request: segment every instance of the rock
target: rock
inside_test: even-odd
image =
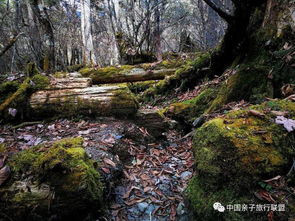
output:
[[[79,138],[66,139],[56,142],[50,146],[37,146],[19,153],[9,159],[8,164],[11,169],[11,177],[0,189],[0,214],[5,214],[13,220],[49,220],[52,216],[56,216],[61,220],[82,220],[91,213],[95,214],[98,209],[102,207],[102,201],[103,186],[100,180],[100,175],[93,166],[93,162],[87,157],[82,145],[83,140]],[[48,212],[50,208],[50,216]]]
[[[192,172],[188,171],[184,171],[186,172],[181,173],[180,177],[181,175],[181,179],[182,179],[186,180],[190,178],[192,174]]]
[[[184,202],[183,204],[182,202],[178,204],[176,211],[177,211],[177,215],[180,216],[184,214],[185,213],[184,208],[185,207]]]
[[[145,127],[152,136],[158,137],[162,136],[162,133],[165,132],[168,127],[168,123],[163,115],[160,114],[159,111],[155,110],[147,109],[140,109],[136,114],[134,120],[137,125]]]
[[[193,211],[199,216],[204,217],[207,221],[216,216],[216,214],[212,209],[213,203],[222,200],[223,205],[231,204],[232,202],[257,203],[253,197],[252,193],[258,182],[279,174],[281,175],[286,174],[292,164],[294,156],[294,150],[292,147],[295,142],[295,136],[286,131],[284,127],[276,124],[274,120],[277,116],[272,113],[273,110],[280,111],[288,111],[290,118],[295,118],[295,103],[281,100],[273,100],[260,105],[252,106],[243,110],[232,111],[222,117],[216,118],[207,122],[201,127],[195,131],[193,145],[196,162],[196,167],[198,175],[192,179],[187,190],[189,198],[193,206]],[[224,220],[261,220],[254,215],[245,219],[246,214],[232,212],[230,213],[224,213]],[[248,110],[253,110],[265,113],[265,117],[263,118],[248,114]],[[294,180],[294,175],[288,179]]]
[[[138,208],[141,212],[144,212],[149,206],[149,204],[145,202],[142,202],[137,204]]]

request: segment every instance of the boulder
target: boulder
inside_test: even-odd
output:
[[[50,145],[37,146],[27,150],[20,152],[9,159],[8,164],[11,169],[11,176],[9,180],[0,187],[0,217],[6,216],[4,220],[40,220],[82,220],[93,215],[99,215],[99,210],[102,209],[102,203],[103,187],[100,176],[93,163],[87,156],[82,144],[83,144],[82,138],[72,138],[58,141]]]
[[[262,216],[266,218],[266,212],[258,214],[254,212],[229,212],[221,213],[214,211],[213,206],[214,202],[219,202],[224,205],[231,204],[243,204],[251,203],[258,204],[258,199],[254,197],[254,191],[258,188],[257,184],[262,181],[280,175],[282,176],[287,174],[292,165],[295,154],[294,146],[295,140],[294,132],[290,132],[282,125],[275,121],[279,115],[284,115],[286,119],[295,119],[295,103],[277,100],[273,100],[260,105],[252,106],[247,109],[234,111],[230,112],[224,116],[211,120],[195,131],[193,146],[198,175],[193,178],[187,190],[187,194],[191,203],[191,207],[197,217],[201,217],[206,220],[226,220],[263,220]],[[285,214],[280,215],[285,216],[293,212],[289,209]],[[288,180],[294,180],[294,173],[292,173]],[[276,199],[276,203],[286,203],[280,199]],[[290,209],[295,205],[289,204]]]

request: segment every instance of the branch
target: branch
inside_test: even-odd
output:
[[[223,19],[228,23],[232,23],[233,19],[233,16],[232,16],[225,12],[220,8],[215,5],[215,3],[214,3],[210,0],[202,0],[211,8]]]
[[[7,51],[13,46],[18,39],[23,33],[17,33],[19,34],[15,34],[12,39],[11,38],[9,42],[0,52],[0,57],[3,56],[6,52]]]

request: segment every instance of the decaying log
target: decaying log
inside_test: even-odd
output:
[[[142,81],[157,80],[161,80],[165,78],[167,76],[173,75],[175,73],[176,69],[170,69],[154,70],[150,70],[146,71],[142,69],[134,69],[127,72],[122,73],[108,74],[110,75],[104,74],[100,74],[95,72],[95,71],[89,76],[92,78],[93,84],[105,84],[114,83],[133,82]]]
[[[138,104],[136,100],[129,90],[125,87],[115,86],[102,86],[100,87],[74,88],[53,90],[45,90],[39,91],[33,94],[30,99],[30,105],[35,115],[40,116],[48,115],[52,116],[55,114],[60,114],[68,116],[80,114],[83,114],[99,116],[108,116],[112,115],[119,116],[124,116],[136,113],[138,108]]]

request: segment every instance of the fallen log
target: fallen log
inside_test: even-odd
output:
[[[82,88],[91,87],[92,85],[92,83],[91,78],[51,78],[49,86],[45,89],[52,89],[50,90],[59,89],[65,89],[78,88]]]
[[[131,93],[127,87],[113,86],[103,86],[99,87],[75,88],[69,89],[47,90],[39,91],[33,94],[30,99],[30,104],[33,114],[37,117],[52,116],[56,115],[65,116],[75,116],[81,114],[100,116],[125,116],[135,114],[138,108],[138,104],[132,93]]]
[[[176,69],[172,69],[152,70],[146,70],[139,68],[133,68],[135,69],[128,70],[121,72],[119,71],[114,73],[113,70],[109,72],[108,72],[101,69],[94,70],[96,69],[91,69],[87,72],[82,73],[82,75],[87,76],[89,76],[92,80],[93,84],[106,84],[113,83],[134,82],[142,81],[157,80],[161,80],[165,78],[167,76],[173,75],[175,73]]]

